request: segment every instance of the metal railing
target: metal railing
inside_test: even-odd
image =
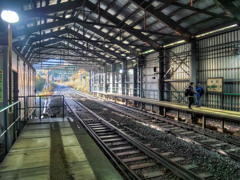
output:
[[[26,106],[27,110],[28,113],[30,111],[28,110],[32,108],[39,109],[39,118],[41,121],[42,117],[42,111],[44,107],[42,107],[42,99],[44,99],[48,97],[62,97],[62,105],[60,106],[51,106],[51,108],[57,108],[55,107],[62,108],[63,108],[63,119],[64,117],[64,95],[40,95],[36,96],[28,96],[26,97],[26,101],[27,103],[29,98],[39,98],[39,106],[31,107],[28,106],[28,102],[27,104],[27,108]]]
[[[215,108],[219,109],[220,108],[233,111],[239,111],[240,109],[240,94],[230,93],[224,93],[222,94],[218,93],[214,93],[206,92],[202,97],[201,95],[201,99],[200,99],[203,106],[208,107]],[[182,91],[170,91],[166,90],[163,92],[175,93],[174,95],[170,94],[169,96],[164,96],[167,98],[164,98],[172,102],[176,101],[181,102],[184,98],[187,102],[188,100],[188,98],[183,94],[186,92]],[[196,104],[196,101],[195,102]]]
[[[5,129],[0,136],[0,139],[3,135],[4,136],[4,140],[5,152],[6,155],[8,152],[8,146],[10,139],[8,132],[13,125],[14,130],[13,135],[13,142],[17,139],[16,132],[17,130],[18,132],[18,136],[20,135],[21,131],[21,102],[19,101],[16,102],[0,110],[0,113],[1,117],[4,117],[4,127]],[[8,126],[9,119],[9,115],[8,117],[9,111],[10,113],[12,108],[13,110],[13,122],[9,125]]]

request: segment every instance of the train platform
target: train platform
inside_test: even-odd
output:
[[[108,179],[115,180],[121,180],[122,178],[97,145],[88,134],[78,121],[71,118],[70,119],[64,118],[46,118],[42,119],[33,119],[28,121],[19,137],[14,144],[5,158],[0,167],[0,180],[33,180],[64,179],[104,180]]]
[[[189,110],[188,105],[181,104],[179,103],[175,103],[164,101],[160,101],[153,99],[142,98],[138,97],[123,95],[112,93],[104,93],[94,92],[94,95],[100,95],[100,97],[105,96],[103,97],[109,98],[109,97],[125,99],[126,101],[125,100],[126,104],[128,99],[129,100],[140,103],[147,104],[160,107],[173,109],[175,110],[182,111],[190,113],[194,113],[199,114],[205,116],[213,117],[223,119],[230,119],[234,121],[240,121],[240,112],[234,111],[225,110],[206,107],[200,107],[192,106],[192,109],[190,109]]]

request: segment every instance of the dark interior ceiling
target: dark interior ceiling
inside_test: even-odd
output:
[[[10,0],[1,5],[6,9],[8,7],[17,11],[20,19],[18,23],[12,25],[13,39],[13,44],[25,57],[32,64],[36,64],[51,59],[63,59],[74,65],[79,66],[93,67],[99,65],[111,64],[117,62],[128,59],[134,59],[141,53],[151,49],[158,50],[167,44],[182,40],[189,42],[201,33],[234,24],[239,23],[240,19],[240,0],[194,0],[191,7],[191,0],[107,0]],[[1,20],[1,36],[4,36],[6,32],[6,23]]]

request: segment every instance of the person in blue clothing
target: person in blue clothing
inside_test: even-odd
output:
[[[201,107],[201,102],[200,98],[201,96],[201,92],[203,89],[203,88],[199,82],[196,87],[196,89],[197,95],[196,93],[197,101],[197,107]]]

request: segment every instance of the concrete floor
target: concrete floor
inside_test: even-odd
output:
[[[70,122],[66,119],[58,118],[47,118],[40,120],[29,120],[19,137],[2,163],[0,167],[0,180],[46,180],[50,179],[51,169],[50,157],[51,155],[51,139],[50,126],[52,122],[58,122],[60,129],[62,142],[66,160],[67,162],[67,169],[72,179],[91,180],[118,180],[122,179],[119,174],[87,133],[81,126],[79,122]]]

